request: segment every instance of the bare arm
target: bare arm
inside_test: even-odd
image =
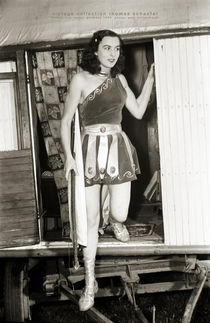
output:
[[[124,76],[120,74],[120,78],[125,89],[127,93],[126,106],[127,108],[134,117],[138,119],[142,119],[148,105],[148,104],[152,90],[153,85],[154,81],[154,71],[153,73],[154,68],[154,64],[152,64],[146,80],[142,90],[141,93],[138,98],[135,98],[135,96],[131,89],[130,89],[126,80]]]
[[[77,107],[80,101],[81,93],[81,76],[78,74],[73,77],[70,86],[65,102],[64,111],[61,122],[61,140],[64,151],[65,157],[65,174],[67,181],[68,179],[69,173],[72,168],[77,173],[75,161],[72,155],[71,148],[71,124]]]

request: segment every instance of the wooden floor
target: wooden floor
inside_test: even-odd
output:
[[[130,234],[131,241],[152,241],[162,243],[164,240],[163,224],[162,215],[159,209],[153,206],[148,206],[144,205],[139,207],[139,210],[133,215],[128,218],[125,224]],[[100,241],[104,240],[109,241],[115,240],[112,230],[108,227],[105,231],[104,235],[100,235]]]
[[[129,216],[125,224],[130,234],[131,241],[145,242],[149,241],[160,243],[164,243],[163,221],[161,212],[159,208],[155,206],[145,205],[141,205],[136,213]],[[99,234],[99,242],[112,242],[116,241],[112,231],[109,226],[105,229],[104,234]],[[59,229],[55,231],[50,231],[45,234],[45,241],[58,241],[62,240],[61,234],[61,230]]]

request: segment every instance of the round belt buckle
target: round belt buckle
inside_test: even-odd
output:
[[[91,176],[93,173],[93,168],[92,167],[88,167],[88,172]]]
[[[111,173],[114,174],[115,172],[115,168],[116,167],[112,166],[110,168]]]
[[[106,131],[106,127],[104,126],[103,125],[100,129],[100,132],[104,133]]]

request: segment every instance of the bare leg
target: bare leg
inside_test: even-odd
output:
[[[109,192],[107,191],[109,190],[108,185],[103,185],[102,190],[101,201],[102,199],[102,206]]]
[[[130,200],[130,193],[131,183],[127,182],[122,184],[109,186],[110,196],[110,207],[111,213],[110,220],[110,224],[115,236],[115,238],[122,242],[127,242],[130,238],[129,233],[126,227],[123,223],[127,218],[128,211]]]
[[[100,185],[92,185],[94,186],[86,187],[85,190],[86,199],[87,221],[87,247],[83,249],[87,255],[91,258],[95,258],[96,253],[97,249],[98,239],[98,229],[100,217]]]
[[[85,289],[79,301],[79,306],[81,311],[86,311],[94,305],[94,295],[97,291],[97,283],[95,280],[94,270],[95,266],[95,258],[97,249],[98,241],[98,231],[100,212],[100,185],[94,185],[86,188],[86,199],[87,221],[87,247],[83,248],[83,253],[85,272]]]
[[[99,232],[103,233],[103,228],[104,230],[109,223],[110,213],[110,203],[108,187],[107,185],[103,185],[101,192],[101,207],[102,217],[100,225],[101,228],[100,228]]]
[[[109,186],[110,196],[110,208],[112,216],[115,220],[122,223],[126,221],[128,213],[128,211],[130,200],[131,182],[128,182],[124,183],[115,185],[111,185]]]

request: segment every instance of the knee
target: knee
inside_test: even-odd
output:
[[[114,209],[111,209],[111,216],[117,221],[122,223],[126,221],[128,213],[128,208],[124,209],[125,210],[116,209],[112,208]]]
[[[127,218],[127,213],[126,216],[120,216],[122,215],[119,216],[115,214],[112,214],[112,216],[116,221],[120,223],[124,223],[125,222]]]

